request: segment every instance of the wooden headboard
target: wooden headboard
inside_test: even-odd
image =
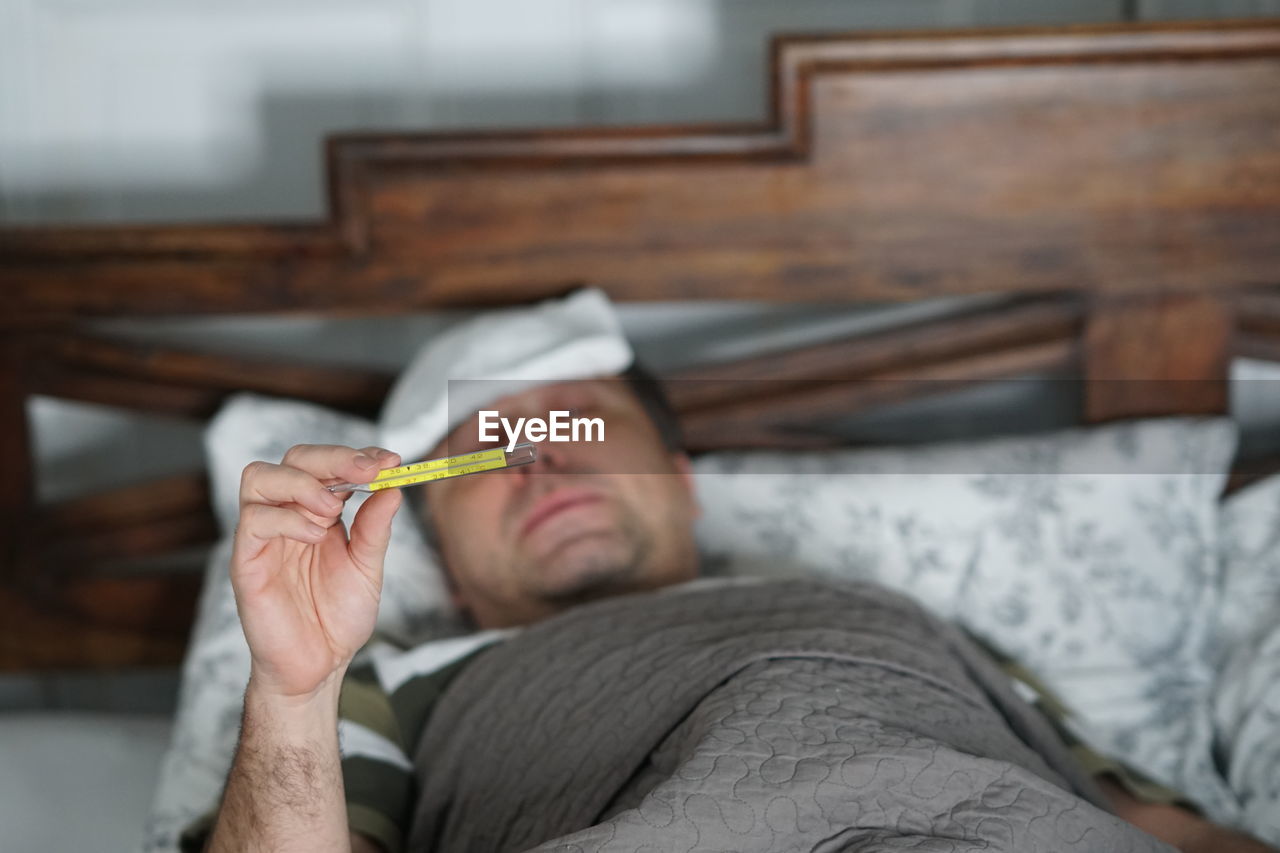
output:
[[[1280,360],[1280,21],[783,37],[773,43],[770,114],[764,123],[472,134],[354,134],[327,140],[329,216],[310,223],[0,229],[4,337],[0,347],[0,460],[9,484],[0,497],[0,669],[173,663],[184,649],[199,578],[191,573],[112,570],[123,559],[153,558],[211,541],[216,532],[200,474],[47,507],[35,505],[25,400],[36,393],[204,419],[231,393],[242,390],[307,399],[367,415],[378,408],[391,377],[190,353],[95,337],[83,328],[89,318],[236,313],[381,314],[526,302],[594,283],[619,300],[747,299],[837,303],[1005,293],[1011,300],[942,320],[684,374],[695,379],[776,378],[747,399],[708,382],[673,385],[693,449],[805,443],[796,427],[810,417],[909,397],[921,391],[1053,369],[1079,378],[1085,419],[1226,411],[1228,363],[1235,355]]]

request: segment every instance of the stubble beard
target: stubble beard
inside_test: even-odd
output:
[[[654,551],[654,538],[635,518],[628,516],[622,520],[613,541],[606,541],[602,547],[590,548],[576,539],[566,543],[546,558],[543,565],[524,565],[520,573],[537,578],[535,593],[540,600],[557,610],[579,604],[646,588],[644,571]],[[597,538],[601,534],[586,534],[581,539]],[[586,553],[578,552],[585,547]]]

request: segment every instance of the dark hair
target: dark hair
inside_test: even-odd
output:
[[[618,376],[626,382],[655,426],[664,445],[671,453],[683,451],[683,440],[678,417],[658,379],[638,362],[634,362]],[[428,544],[439,554],[439,540],[426,508],[425,489],[410,488],[405,491],[405,499],[422,527]]]
[[[683,451],[683,440],[678,418],[659,380],[638,362],[634,362],[619,376],[627,382],[656,427],[665,447],[672,452]]]

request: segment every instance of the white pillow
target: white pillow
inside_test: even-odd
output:
[[[1280,476],[1272,476],[1226,498],[1221,507],[1222,599],[1219,630],[1220,654],[1226,654],[1239,645],[1252,642],[1280,623]]]
[[[1243,826],[1273,844],[1280,844],[1280,476],[1268,478],[1224,500],[1221,513],[1222,591],[1217,658],[1221,663],[1214,696],[1215,726],[1231,786],[1241,800]]]
[[[710,563],[731,575],[817,571],[847,578],[870,578],[907,593],[1030,666],[1078,712],[1087,740],[1188,794],[1222,820],[1235,816],[1236,803],[1213,767],[1208,699],[1212,678],[1210,650],[1216,595],[1217,501],[1233,454],[1236,432],[1226,418],[1139,421],[1039,436],[912,448],[794,453],[719,453],[697,459],[695,469],[703,515],[697,534]]]
[[[242,394],[229,399],[205,433],[213,505],[224,535],[211,555],[191,640],[184,660],[182,682],[171,744],[164,759],[148,823],[146,851],[175,851],[178,836],[189,823],[216,806],[234,753],[250,663],[249,651],[239,622],[229,578],[230,538],[237,522],[239,485],[243,466],[256,459],[279,461],[290,446],[300,443],[340,444],[359,448],[375,444],[375,424],[308,403]],[[461,631],[433,556],[405,507],[395,518],[384,568],[384,591],[376,630],[402,644]],[[351,497],[343,516],[348,528],[365,495]]]

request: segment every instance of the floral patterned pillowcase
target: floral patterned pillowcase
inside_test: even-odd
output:
[[[1180,418],[1130,422],[1045,435],[913,448],[787,453],[722,453],[701,457],[694,465],[704,514],[697,532],[711,572],[730,574],[819,573],[878,581],[908,594],[1029,666],[1075,710],[1084,738],[1198,800],[1211,814],[1233,816],[1234,800],[1213,767],[1208,703],[1213,673],[1211,660],[1218,586],[1218,501],[1235,447],[1236,429],[1229,419]]]
[[[1215,727],[1228,778],[1241,803],[1243,825],[1268,842],[1280,846],[1280,476],[1272,476],[1224,500],[1221,515],[1223,581],[1216,657],[1218,674],[1213,699]]]

